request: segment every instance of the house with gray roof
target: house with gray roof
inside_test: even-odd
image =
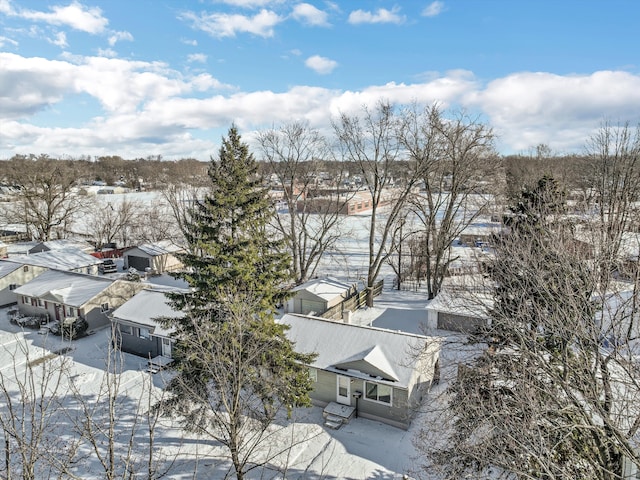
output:
[[[287,302],[285,306],[285,312],[292,313],[319,315],[331,308],[339,304],[358,291],[356,285],[345,283],[330,277],[326,278],[320,278],[311,280],[292,289],[293,296]]]
[[[314,389],[310,395],[315,405],[324,406],[336,404],[355,409],[357,416],[375,420],[405,429],[409,426],[415,407],[422,401],[422,397],[439,378],[439,366],[438,362],[441,343],[439,338],[343,323],[310,316],[286,314],[278,321],[290,327],[286,332],[287,337],[295,343],[295,349],[302,353],[316,353],[318,357],[308,366]]]
[[[176,255],[185,251],[184,249],[169,241],[160,241],[162,242],[144,244],[128,249],[123,253],[124,265],[125,269],[134,268],[141,272],[145,272],[150,271],[156,274],[178,270],[182,268],[182,264]]]
[[[11,256],[10,261],[22,264],[72,272],[83,273],[94,275],[98,275],[98,268],[102,260],[75,248],[65,248],[38,252],[34,254]]]
[[[118,340],[118,346],[122,351],[151,359],[158,357],[172,358],[172,352],[174,341],[171,337],[172,329],[163,328],[157,319],[171,317],[181,317],[183,313],[173,310],[164,291],[146,289],[139,292],[111,313],[110,318]]]
[[[87,321],[90,330],[106,326],[110,323],[108,315],[113,309],[118,307],[144,288],[144,284],[122,280],[113,280],[97,276],[54,270],[49,270],[14,290],[17,300],[17,305],[21,313],[26,316],[38,316],[47,315],[50,321],[62,321],[66,319],[80,317]]]

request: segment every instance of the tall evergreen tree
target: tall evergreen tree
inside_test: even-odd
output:
[[[180,257],[186,268],[173,276],[186,281],[192,287],[189,293],[169,295],[173,307],[185,315],[179,318],[163,319],[164,324],[175,329],[177,374],[167,386],[173,395],[167,406],[168,412],[180,416],[188,429],[211,437],[229,448],[237,478],[271,458],[258,459],[255,454],[266,437],[276,415],[282,409],[309,405],[310,382],[305,364],[309,364],[313,357],[296,353],[291,342],[286,338],[284,326],[274,321],[274,307],[287,298],[286,286],[290,278],[290,258],[269,230],[268,224],[274,211],[259,178],[256,163],[246,144],[242,142],[236,127],[232,125],[220,149],[218,160],[212,159],[209,170],[211,189],[205,199],[196,203],[185,230],[189,251]]]

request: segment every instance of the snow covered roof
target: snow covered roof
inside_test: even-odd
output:
[[[157,256],[166,254],[170,254],[180,252],[185,250],[183,248],[168,240],[164,240],[156,243],[152,243],[142,244],[132,248],[131,250],[137,248],[141,250],[145,253],[151,256]]]
[[[73,249],[82,251],[86,253],[93,251],[92,245],[87,242],[81,241],[77,241],[66,239],[60,239],[58,240],[51,240],[38,243],[33,247],[36,249],[41,247],[45,250],[62,250]]]
[[[427,304],[426,308],[429,310],[467,316],[477,318],[487,318],[487,312],[493,305],[493,296],[491,291],[483,289],[481,285],[477,285],[460,283],[461,284],[445,285],[436,297]]]
[[[329,277],[325,278],[314,279],[298,286],[292,289],[295,292],[304,290],[315,295],[324,300],[328,301],[349,291],[352,287],[352,285],[342,282],[334,278]]]
[[[3,278],[22,266],[21,264],[16,263],[6,260],[0,260],[0,278]]]
[[[111,316],[113,320],[118,321],[130,322],[148,327],[155,335],[164,336],[169,336],[173,329],[164,329],[155,319],[162,317],[179,317],[183,316],[182,312],[174,310],[169,303],[164,291],[150,290],[146,289],[141,291],[115,310]]]
[[[60,270],[67,270],[69,271],[100,264],[101,260],[93,256],[76,249],[68,248],[67,249],[53,250],[25,255],[21,255],[10,257],[11,261],[25,265],[31,265]]]
[[[111,285],[114,281],[103,277],[56,270],[49,270],[24,285],[19,287],[14,291],[17,295],[21,295],[59,302],[69,306],[80,307],[98,295]]]
[[[287,337],[294,342],[296,351],[307,353],[315,352],[319,354],[310,366],[346,375],[388,383],[399,387],[408,388],[416,362],[415,355],[432,339],[425,336],[383,329],[341,323],[314,317],[286,314],[278,322],[291,326],[286,333]]]

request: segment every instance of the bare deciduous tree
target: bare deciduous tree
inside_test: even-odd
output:
[[[362,116],[342,114],[334,124],[335,133],[343,149],[346,159],[357,166],[369,196],[367,200],[371,202],[371,212],[369,228],[367,276],[364,280],[368,294],[367,305],[373,306],[373,288],[383,264],[395,249],[393,231],[396,221],[402,212],[410,193],[419,180],[418,164],[410,158],[400,163],[402,148],[398,138],[398,130],[400,126],[394,106],[388,102],[380,101],[373,110],[367,107],[362,107]]]
[[[73,215],[81,209],[81,199],[72,191],[77,179],[75,173],[69,162],[41,156],[37,159],[22,157],[13,157],[5,167],[5,181],[18,188],[18,196],[17,201],[11,204],[8,214],[11,220],[16,223],[24,223],[32,236],[42,241],[47,241],[54,238],[64,238]]]
[[[341,234],[340,227],[345,207],[353,194],[341,186],[344,177],[343,170],[322,172],[321,167],[332,155],[326,139],[316,130],[302,123],[292,123],[283,126],[279,129],[260,132],[257,139],[264,159],[268,162],[270,167],[268,171],[277,181],[277,186],[282,189],[283,200],[286,205],[287,213],[276,215],[275,220],[275,227],[285,239],[292,256],[295,282],[299,285],[313,276],[323,254],[335,245]],[[319,176],[327,175],[326,181]]]
[[[65,391],[69,363],[68,359],[41,348],[31,346],[22,334],[16,334],[12,341],[3,341],[2,364],[0,371],[0,433],[2,437],[3,462],[0,468],[1,476],[6,479],[19,478],[23,480],[34,480],[40,478],[58,477],[73,478],[70,472],[72,463],[78,460],[77,454],[78,442],[69,436],[64,423],[60,421],[64,407]]]
[[[636,354],[639,339],[637,283],[624,285],[625,291],[601,292],[600,260],[588,261],[574,241],[571,223],[556,214],[559,200],[554,182],[547,178],[540,181],[534,191],[523,192],[521,213],[508,235],[502,236],[495,246],[496,256],[489,266],[488,288],[493,292],[493,302],[484,312],[492,321],[471,337],[472,341],[488,345],[485,353],[475,360],[460,366],[457,378],[447,389],[448,409],[441,416],[437,439],[425,428],[416,442],[428,458],[428,468],[437,470],[447,478],[572,478],[609,480],[627,478],[623,470],[629,465],[640,466],[640,411],[637,406],[640,399],[639,365]]]
[[[419,167],[422,191],[411,196],[411,204],[417,217],[423,225],[422,234],[424,261],[428,298],[433,299],[440,290],[449,265],[455,258],[451,256],[451,244],[466,227],[470,225],[493,199],[495,188],[497,157],[493,149],[493,134],[491,128],[461,113],[447,119],[437,106],[431,106],[421,110],[414,105],[404,111],[401,133],[401,143],[412,159]]]

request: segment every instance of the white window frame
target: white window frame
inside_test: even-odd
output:
[[[363,399],[372,402],[384,405],[391,406],[393,405],[393,388],[392,386],[379,383],[375,382],[365,381],[364,384],[364,392]],[[379,400],[380,396],[378,392],[379,387],[384,387],[390,389],[389,402]],[[371,398],[367,395],[368,393],[368,385],[374,385],[376,388],[376,399]]]
[[[101,313],[105,313],[105,312],[109,311],[109,303],[107,302],[103,303],[102,303],[100,307]]]
[[[149,340],[151,335],[150,330],[146,328],[138,328],[138,337],[142,339]]]
[[[309,379],[310,377],[311,382],[316,383],[318,380],[318,372],[316,368],[310,367],[308,369]]]

